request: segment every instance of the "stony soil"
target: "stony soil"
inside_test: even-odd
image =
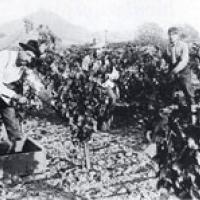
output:
[[[156,186],[157,178],[154,176],[158,166],[153,162],[149,156],[153,150],[143,142],[142,132],[140,128],[135,126],[130,126],[127,128],[116,129],[109,132],[101,132],[95,133],[89,145],[90,147],[91,170],[89,171],[83,168],[83,162],[82,148],[76,147],[71,143],[69,129],[59,122],[59,119],[55,120],[40,119],[36,117],[28,120],[24,127],[24,132],[44,146],[47,151],[47,159],[48,163],[46,172],[41,180],[33,180],[35,177],[28,177],[24,178],[14,177],[4,180],[1,184],[1,199],[20,200],[71,200],[75,199],[114,200],[161,200],[160,192],[157,191]],[[168,198],[163,196],[162,199]]]

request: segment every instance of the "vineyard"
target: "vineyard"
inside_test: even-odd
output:
[[[59,39],[49,30],[40,32],[38,40],[42,54],[39,59],[33,61],[30,67],[49,91],[48,95],[44,93],[36,96],[30,85],[24,82],[24,95],[28,100],[26,104],[16,105],[19,115],[24,117],[24,131],[32,137],[42,143],[47,150],[48,166],[46,179],[37,181],[33,184],[25,183],[19,177],[16,181],[11,181],[2,186],[8,193],[12,191],[9,187],[13,187],[17,194],[24,194],[24,190],[29,191],[33,199],[42,194],[38,188],[49,184],[55,190],[55,194],[47,199],[145,199],[161,199],[159,191],[163,190],[181,199],[200,199],[200,138],[199,134],[200,130],[200,89],[195,85],[195,92],[196,112],[193,114],[196,120],[196,124],[191,124],[184,96],[181,91],[174,91],[174,83],[169,79],[167,65],[163,64],[164,49],[157,46],[149,45],[144,46],[133,43],[110,44],[100,53],[87,46],[75,46],[63,49],[58,44]],[[190,66],[194,74],[200,78],[199,64],[200,60],[200,45],[192,44],[190,48]],[[112,74],[113,68],[119,73],[119,77],[114,81],[116,96],[111,96],[104,85],[108,79],[108,74]],[[88,54],[92,58],[88,63],[84,63]],[[22,199],[21,195],[13,199]],[[48,113],[43,117],[41,113]],[[58,195],[63,193],[62,197]]]

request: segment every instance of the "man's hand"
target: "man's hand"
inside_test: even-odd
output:
[[[180,71],[178,67],[175,67],[172,71],[173,73],[177,75]]]
[[[51,98],[52,98],[51,91],[47,90],[41,90],[43,91],[38,91],[36,94],[42,101],[46,102],[50,102]]]
[[[172,70],[169,75],[170,79],[173,80],[177,78],[178,77],[178,73],[176,71]]]
[[[174,80],[176,76],[176,75],[173,71],[171,72],[170,72],[169,76],[170,80]]]
[[[21,104],[25,104],[27,102],[27,98],[19,94],[17,94],[12,98],[16,100]]]
[[[12,98],[13,99],[18,100],[23,96],[19,94],[15,94]]]
[[[22,104],[26,104],[28,100],[26,97],[22,97],[19,99],[19,103]]]

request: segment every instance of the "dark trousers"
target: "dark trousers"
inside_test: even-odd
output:
[[[6,129],[8,136],[9,140],[12,140],[10,141],[21,139],[22,135],[21,130],[20,132],[20,127],[19,120],[16,116],[16,113],[14,108],[10,106],[8,106],[0,97],[0,113],[1,117]]]
[[[190,106],[194,104],[195,103],[194,100],[194,91],[191,80],[191,73],[190,71],[186,71],[188,72],[178,74],[178,76],[175,81],[174,84],[175,88],[181,89],[183,92],[185,96],[186,100],[187,106]]]

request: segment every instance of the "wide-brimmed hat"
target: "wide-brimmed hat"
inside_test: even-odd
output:
[[[35,40],[29,40],[26,44],[24,43],[19,43],[20,46],[26,51],[32,51],[35,55],[39,57],[41,54],[39,47],[39,45],[37,41]]]

